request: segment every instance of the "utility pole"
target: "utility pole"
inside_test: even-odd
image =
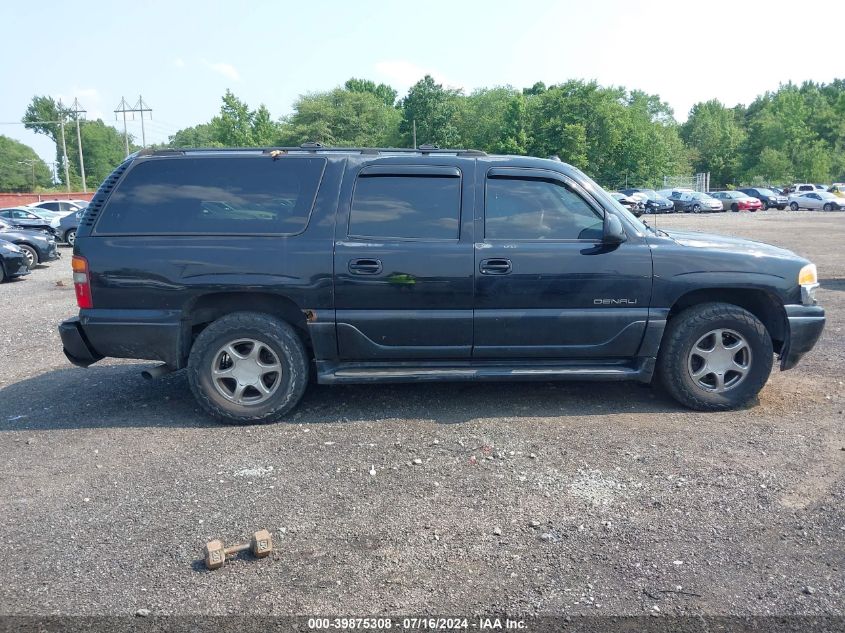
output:
[[[142,141],[142,147],[146,147],[145,135],[144,116],[144,112],[152,112],[152,109],[145,104],[141,95],[139,95],[139,99],[137,103],[132,110],[132,112],[140,112],[141,121]],[[151,113],[150,118],[151,120]]]
[[[127,126],[127,120],[126,116],[127,112],[133,112],[133,110],[126,101],[124,97],[122,97],[121,101],[114,111],[117,119],[117,113],[122,113],[123,115],[125,150],[126,155],[129,155],[128,133]]]
[[[60,99],[58,105],[60,120],[61,137],[62,141],[63,161],[65,177],[67,192],[70,193],[71,188],[69,178],[69,170],[67,154],[65,132],[64,123],[65,111]]]
[[[413,148],[417,150],[416,130],[416,122],[414,118],[413,120]]]
[[[78,143],[79,159],[82,184],[83,188],[83,192],[87,193],[87,188],[84,164],[80,129],[79,114],[87,112],[79,103],[76,97],[73,104],[73,110],[75,117]]]

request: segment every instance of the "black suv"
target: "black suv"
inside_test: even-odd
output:
[[[582,172],[559,161],[430,148],[415,150],[329,149],[310,143],[298,149],[146,151],[131,156],[105,181],[81,219],[74,248],[74,280],[80,314],[59,326],[65,352],[72,363],[85,367],[106,356],[161,360],[148,376],[186,367],[189,385],[202,406],[215,416],[242,423],[277,420],[301,399],[312,371],[322,384],[451,380],[651,380],[656,373],[671,395],[690,408],[725,410],[749,402],[766,382],[777,352],[782,370],[792,368],[820,337],[826,317],[813,298],[817,283],[816,266],[790,252],[755,242],[693,233],[657,231],[640,222]]]

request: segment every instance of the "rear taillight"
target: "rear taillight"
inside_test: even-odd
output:
[[[87,260],[83,257],[74,255],[72,259],[73,280],[77,301],[78,307],[85,309],[93,307],[90,284],[89,272]]]

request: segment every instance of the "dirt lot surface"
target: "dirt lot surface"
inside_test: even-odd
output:
[[[148,364],[106,360],[86,370],[73,367],[62,356],[56,325],[75,312],[68,248],[63,259],[19,281],[0,285],[0,340],[5,355],[0,383],[0,586],[0,613],[11,614],[184,614],[262,613],[267,614],[487,613],[562,614],[842,614],[845,603],[845,337],[845,214],[775,212],[658,217],[658,226],[692,228],[758,239],[791,249],[818,263],[828,323],[822,342],[794,371],[773,374],[757,403],[744,411],[707,414],[684,410],[655,389],[635,384],[544,383],[313,387],[288,423],[242,428],[222,426],[205,418],[191,396],[182,371],[148,383],[138,371]],[[217,572],[205,572],[198,556],[207,539],[241,540],[259,527],[272,530],[278,550],[260,562],[243,556]]]

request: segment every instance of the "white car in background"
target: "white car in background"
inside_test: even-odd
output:
[[[792,211],[797,211],[801,209],[830,211],[839,210],[845,210],[845,198],[841,198],[831,193],[817,190],[818,191],[794,194],[789,195],[789,206]]]

